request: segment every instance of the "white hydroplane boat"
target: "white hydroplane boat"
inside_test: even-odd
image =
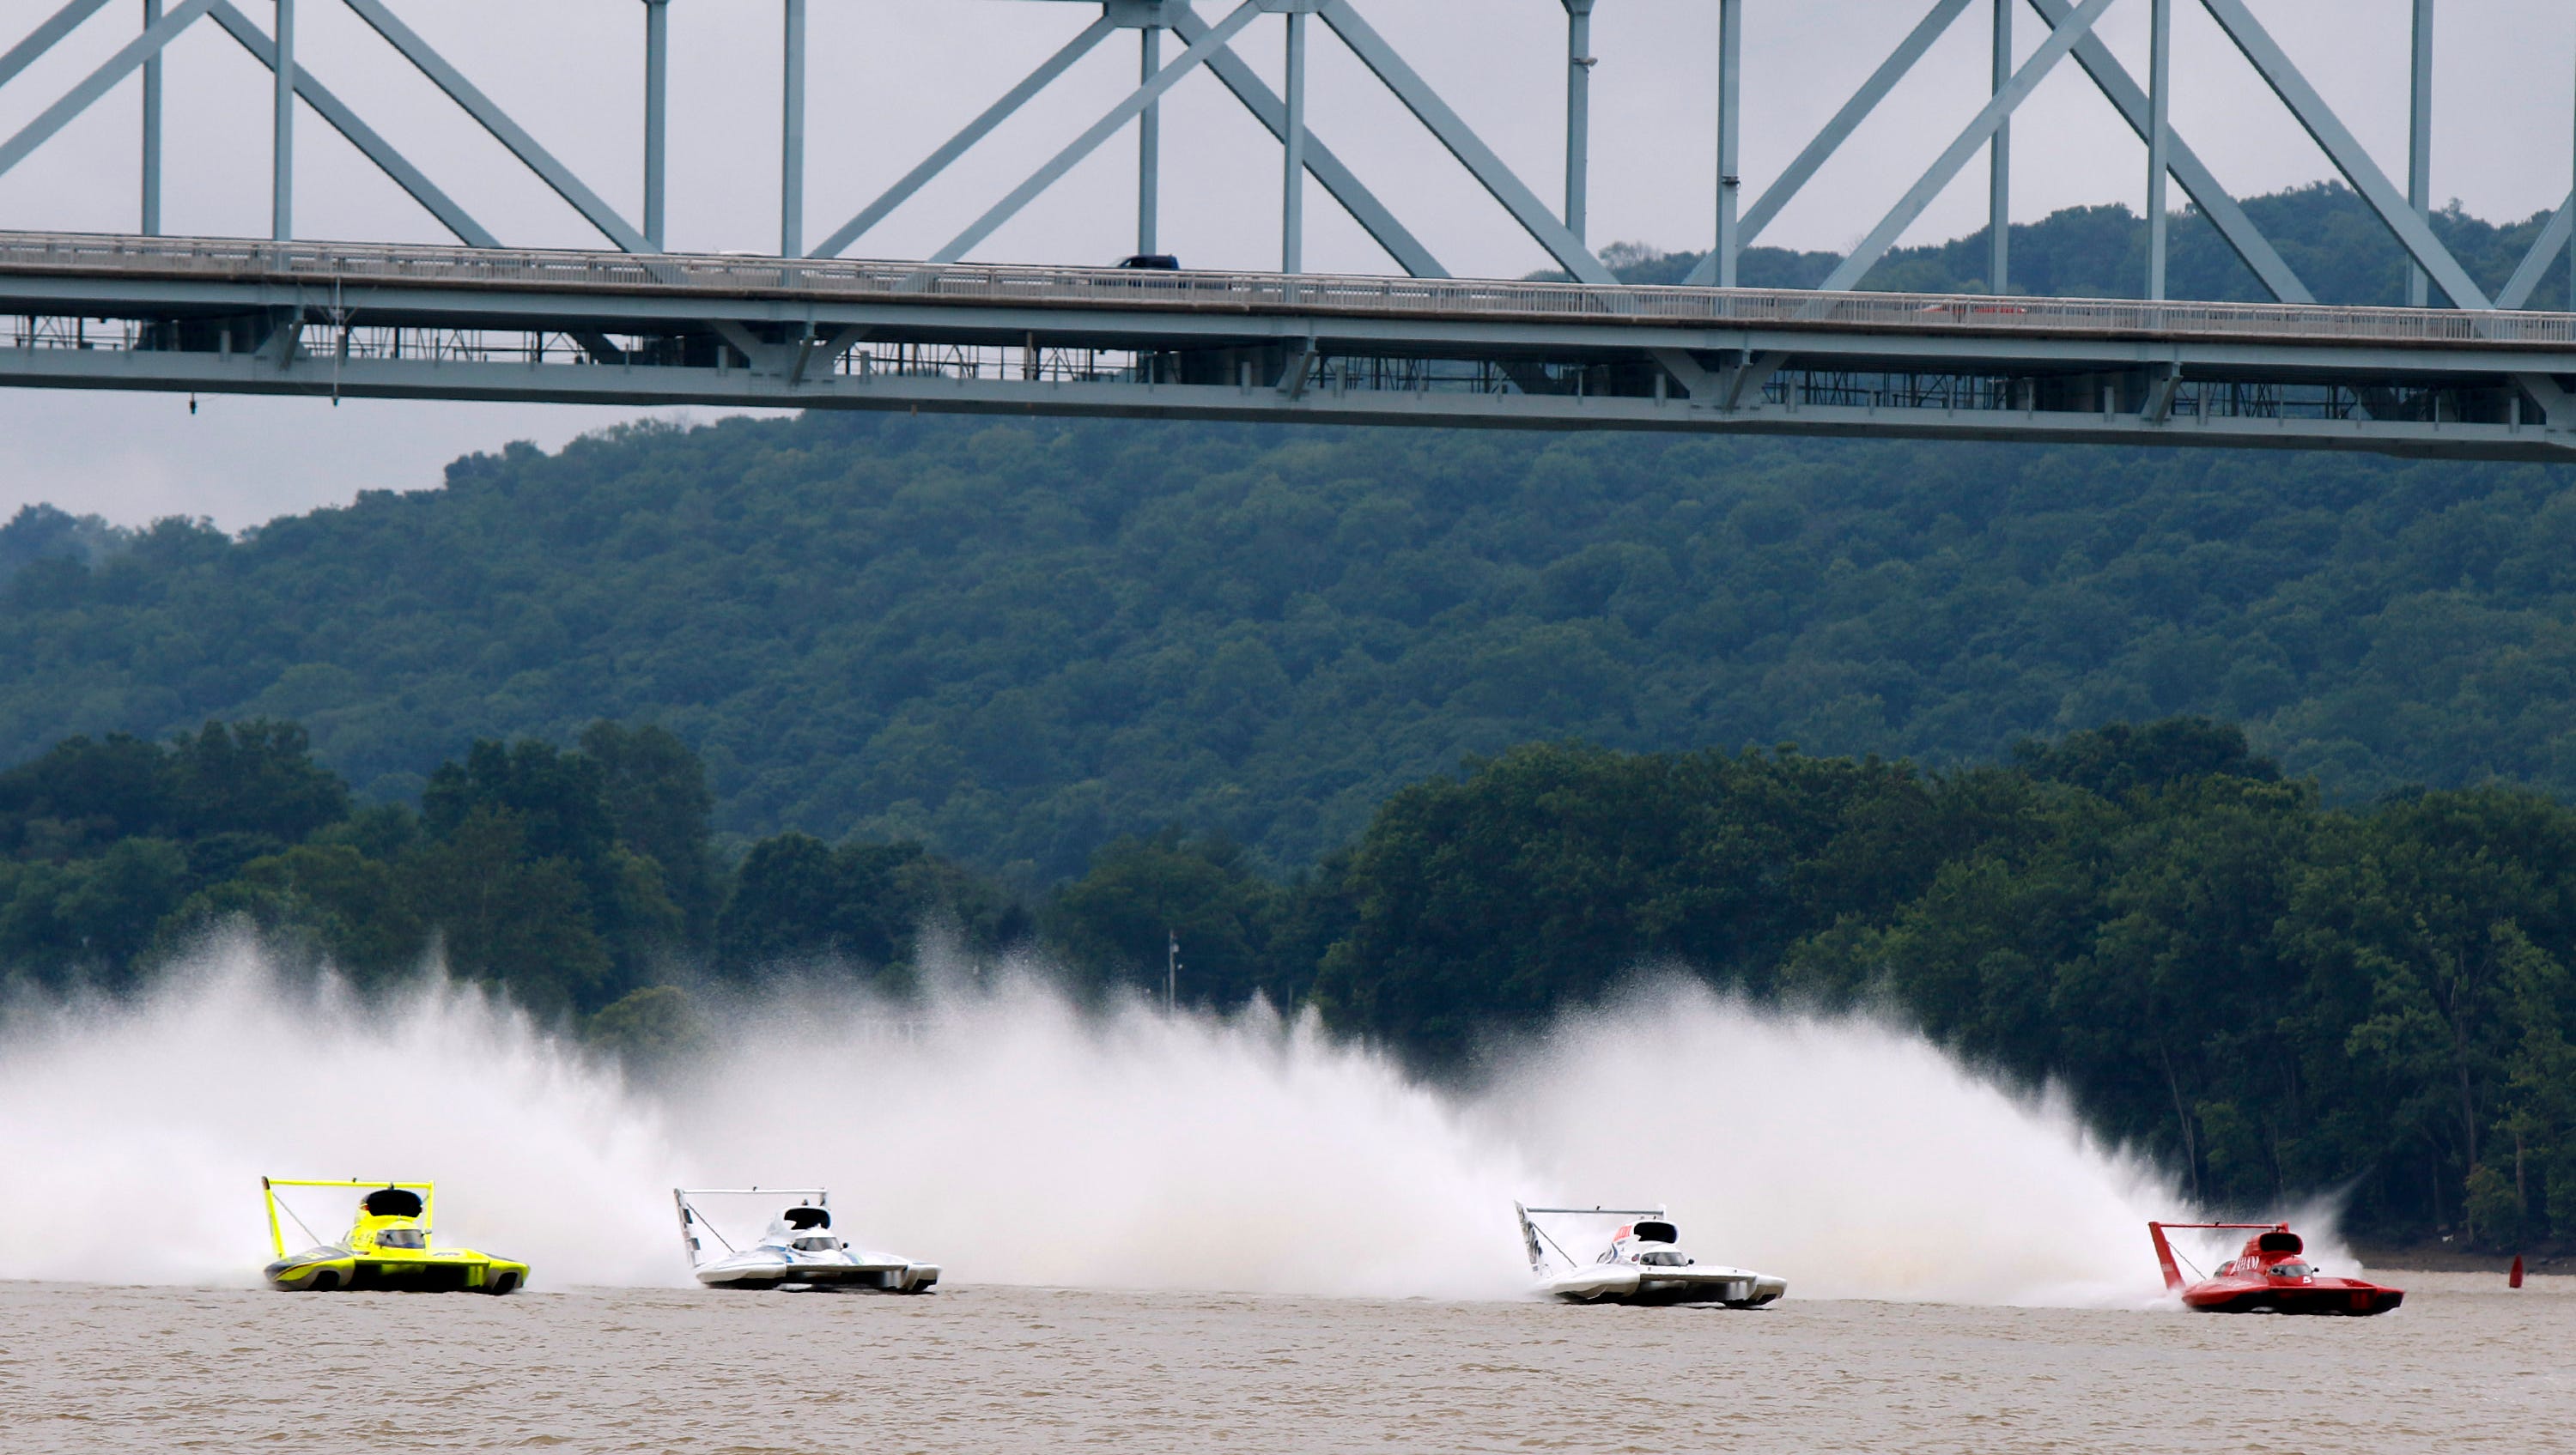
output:
[[[1739,1268],[1700,1264],[1678,1247],[1678,1233],[1662,1209],[1529,1208],[1514,1204],[1532,1269],[1542,1292],[1565,1301],[1640,1304],[1714,1303],[1736,1308],[1760,1307],[1785,1295],[1786,1280]],[[1580,1220],[1594,1227],[1615,1222],[1607,1246],[1587,1263],[1570,1254],[1540,1219]]]
[[[819,1189],[751,1189],[674,1189],[685,1245],[695,1277],[705,1286],[741,1289],[807,1288],[900,1293],[927,1293],[938,1283],[941,1268],[893,1254],[854,1248],[832,1233],[827,1191]],[[737,1248],[708,1214],[706,1204],[715,1199],[763,1198],[772,1207],[787,1203],[757,1240]],[[701,1231],[722,1249],[720,1256],[704,1246]]]

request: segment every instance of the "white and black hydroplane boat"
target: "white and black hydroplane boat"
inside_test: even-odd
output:
[[[1784,1279],[1739,1268],[1701,1264],[1678,1246],[1678,1231],[1662,1209],[1530,1208],[1514,1204],[1534,1277],[1543,1293],[1565,1301],[1658,1305],[1700,1302],[1748,1309],[1771,1303],[1786,1294]],[[1555,1221],[1581,1249],[1590,1243],[1571,1228],[1582,1225],[1595,1238],[1603,1226],[1611,1227],[1607,1245],[1587,1261],[1570,1252],[1548,1227]]]
[[[685,1246],[695,1278],[708,1287],[757,1290],[790,1288],[926,1294],[938,1283],[941,1268],[893,1254],[852,1247],[833,1233],[827,1192],[821,1189],[751,1189],[674,1189]],[[737,1246],[707,1209],[742,1206],[739,1199],[759,1199],[780,1210],[758,1239]],[[722,1252],[704,1246],[710,1239]]]

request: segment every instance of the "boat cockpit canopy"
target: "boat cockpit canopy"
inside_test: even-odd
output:
[[[381,1231],[373,1239],[378,1248],[424,1250],[428,1247],[426,1232],[417,1228],[389,1228]]]
[[[1638,1241],[1666,1243],[1678,1243],[1677,1229],[1669,1221],[1649,1220],[1635,1223],[1632,1228],[1632,1237]]]
[[[409,1218],[417,1218],[423,1213],[423,1200],[417,1192],[394,1187],[387,1187],[369,1192],[362,1201],[361,1209],[366,1215]]]

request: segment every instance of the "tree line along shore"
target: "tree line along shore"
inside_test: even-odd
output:
[[[1160,986],[1169,935],[1181,940],[1185,1004],[1232,1010],[1258,996],[1389,1048],[1429,1076],[1472,1075],[1481,1048],[1570,1008],[1609,1003],[1638,972],[1684,974],[1766,1005],[1888,1013],[2022,1085],[2061,1084],[2098,1134],[2160,1158],[2206,1206],[2253,1209],[2348,1185],[2352,1228],[2379,1239],[2544,1246],[2576,1230],[2576,809],[2514,787],[2399,791],[2366,806],[2334,806],[2212,721],[2172,719],[2021,742],[2004,762],[1949,770],[1796,750],[1635,754],[1570,742],[1528,744],[1397,791],[1353,839],[1292,876],[1266,873],[1235,844],[1178,831],[1109,841],[1066,881],[1016,885],[910,842],[784,833],[724,848],[699,758],[662,727],[595,722],[574,743],[484,740],[427,774],[419,802],[361,802],[288,722],[213,722],[167,740],[73,737],[0,775],[0,959],[24,990],[132,993],[185,968],[208,933],[251,926],[292,963],[328,964],[363,991],[386,991],[440,962],[641,1067],[686,1049],[707,999],[789,975],[900,999],[917,993],[925,932],[982,957],[1026,950],[1086,996]]]

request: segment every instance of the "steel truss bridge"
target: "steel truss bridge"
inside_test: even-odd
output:
[[[630,222],[380,0],[341,0],[609,242],[608,250],[510,250],[295,57],[296,0],[141,0],[141,30],[0,147],[2,173],[129,80],[142,91],[141,226],[133,236],[0,231],[0,384],[350,397],[887,409],[1570,429],[1609,428],[2374,450],[2468,458],[2576,460],[2576,316],[2524,309],[2556,258],[2576,255],[2576,191],[2502,290],[2485,293],[2428,227],[2433,0],[2415,0],[2412,157],[2403,189],[2380,169],[2242,0],[2198,0],[2414,262],[2413,307],[2322,307],[2170,123],[2172,0],[2129,0],[2150,10],[2151,66],[2142,85],[2094,33],[2115,0],[2027,0],[2041,39],[2026,55],[2012,33],[2023,0],[1937,0],[1820,134],[1748,208],[1738,198],[1743,0],[1720,0],[1715,77],[1719,179],[1712,251],[1684,287],[1622,285],[1585,245],[1592,0],[1568,0],[1565,197],[1552,209],[1346,0],[1238,0],[1211,21],[1188,0],[1088,0],[1098,17],[883,195],[809,249],[803,243],[805,0],[783,0],[780,250],[774,257],[680,255],[663,249],[668,0],[644,0],[641,221]],[[1974,159],[1989,162],[1991,279],[2009,280],[2010,117],[2041,81],[2070,59],[2148,146],[2146,272],[2140,301],[1857,292],[1865,275]],[[1137,135],[1139,252],[1156,251],[1161,97],[1200,71],[1231,92],[1281,145],[1283,266],[1275,274],[1005,266],[964,261],[995,230],[1117,134]],[[1816,291],[1735,287],[1739,255],[1972,6],[1993,25],[1992,85],[1947,149]],[[1310,17],[1339,38],[1572,282],[1457,280],[1309,125],[1304,90]],[[200,21],[230,34],[274,81],[270,240],[160,236],[162,50]],[[1139,86],[930,258],[873,263],[840,256],[1080,58],[1122,30],[1139,36]],[[459,239],[452,248],[296,240],[293,227],[295,123],[307,111],[343,135]],[[2178,184],[2276,300],[2256,305],[2165,298],[2169,184]],[[1319,276],[1301,267],[1308,178],[1376,239],[1403,275]],[[0,55],[0,88],[108,6],[109,0],[70,0]],[[1285,91],[1271,90],[1234,47],[1271,14],[1286,42]]]

